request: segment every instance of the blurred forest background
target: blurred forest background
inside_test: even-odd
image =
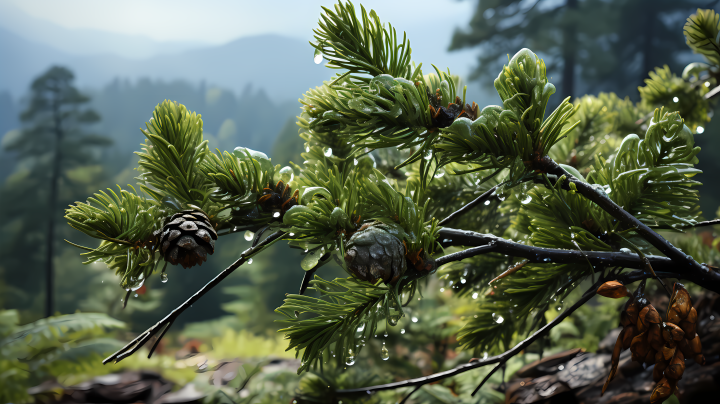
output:
[[[300,163],[303,141],[298,137],[295,121],[302,92],[328,79],[332,72],[312,62],[309,30],[295,37],[283,33],[248,36],[221,44],[183,42],[163,43],[137,37],[70,29],[31,16],[9,1],[0,3],[0,101],[0,310],[16,310],[20,325],[45,317],[45,256],[49,216],[55,223],[53,262],[55,278],[53,313],[101,312],[129,324],[121,336],[144,331],[232,262],[250,244],[241,236],[220,238],[216,252],[203,266],[185,270],[179,267],[168,268],[169,279],[165,284],[156,276],[133,294],[125,310],[121,300],[125,295],[114,274],[101,264],[82,265],[78,250],[62,240],[91,245],[63,221],[63,207],[111,184],[134,184],[137,151],[144,138],[140,130],[156,105],[164,99],[176,100],[203,115],[204,135],[212,148],[229,151],[240,145],[267,153],[275,164]],[[701,60],[687,49],[682,32],[683,21],[699,7],[718,9],[718,0],[488,0],[472,1],[438,0],[406,3],[406,14],[423,16],[413,23],[409,17],[397,23],[394,14],[383,13],[379,2],[361,2],[410,36],[415,62],[432,63],[461,75],[468,85],[468,99],[482,106],[500,103],[491,85],[508,55],[526,46],[544,58],[558,90],[553,107],[564,97],[611,91],[638,101],[638,88],[652,69],[666,65],[679,76],[686,63]],[[286,292],[295,292],[301,282],[300,254],[281,244],[232,276],[178,319],[173,328],[179,348],[192,339],[206,343],[232,330],[231,337],[277,342],[274,308],[279,307]],[[56,64],[75,74],[72,83],[87,99],[81,109],[95,111],[98,119],[77,123],[76,130],[108,141],[88,144],[87,154],[60,169],[58,201],[52,212],[46,208],[52,174],[52,143],[36,142],[24,152],[15,147],[36,123],[31,116],[34,81]],[[720,201],[720,159],[709,157],[720,148],[720,124],[715,119],[695,140],[704,149],[700,156],[702,208],[706,219],[715,218]],[[458,327],[461,310],[454,310],[449,295],[429,288],[423,301],[411,309],[428,318],[414,325],[416,339],[406,357],[445,337],[429,330],[437,325],[423,309],[441,301],[447,317],[441,320],[447,334]],[[593,336],[566,334],[593,350],[614,323],[611,311]],[[415,354],[411,376],[442,367],[442,360],[423,365]],[[434,16],[433,9],[445,7],[457,13]],[[314,4],[311,22],[316,22],[321,9]],[[282,355],[282,347],[273,345],[267,352]],[[253,15],[238,16],[238,25]]]

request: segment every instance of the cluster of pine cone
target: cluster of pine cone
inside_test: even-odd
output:
[[[597,294],[612,298],[630,297],[621,314],[621,324],[623,328],[616,342],[613,352],[610,372],[602,390],[603,395],[617,371],[621,351],[629,348],[634,361],[647,365],[654,365],[653,380],[657,383],[651,395],[651,404],[661,403],[675,392],[678,380],[682,378],[685,368],[685,358],[693,358],[699,365],[704,365],[705,359],[701,352],[701,343],[696,331],[697,314],[689,294],[682,284],[675,282],[664,322],[655,308],[645,298],[645,280],[640,285],[632,296],[625,286],[616,281],[609,281],[600,286]]]

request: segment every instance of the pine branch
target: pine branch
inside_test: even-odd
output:
[[[636,254],[616,252],[586,251],[543,248],[521,244],[489,234],[484,234],[448,228],[444,228],[439,231],[439,238],[443,247],[452,246],[470,246],[475,247],[441,257],[436,260],[438,266],[451,262],[457,261],[477,255],[493,252],[519,258],[524,258],[533,263],[552,263],[561,264],[574,263],[581,264],[589,262],[592,266],[605,267],[615,267],[645,269],[646,265],[643,259]],[[680,276],[702,286],[707,289],[720,293],[720,274],[707,266],[698,265],[699,269],[693,267],[689,270],[679,266],[676,261],[670,258],[650,255],[645,255],[655,270],[673,274],[674,278]]]
[[[635,272],[602,278],[587,290],[578,301],[546,325],[512,348],[502,354],[460,365],[445,371],[422,377],[380,385],[334,391],[334,396],[348,396],[367,395],[380,391],[424,385],[437,382],[477,368],[492,364],[501,365],[520,353],[532,343],[546,334],[594,296],[599,286],[607,280],[617,280],[627,285],[653,276],[640,270]],[[658,276],[665,277],[675,277],[675,275],[662,272],[658,272]]]
[[[240,258],[224,270],[179,306],[157,323],[134,339],[124,347],[107,358],[103,361],[103,365],[112,362],[116,363],[132,355],[148,342],[159,332],[162,331],[149,353],[148,358],[152,355],[159,342],[175,320],[186,310],[209,291],[216,286],[235,270],[253,256],[285,235],[285,232],[279,231],[269,236],[255,247],[251,247],[242,253]]]
[[[622,223],[628,228],[632,228],[651,244],[681,267],[683,271],[689,271],[696,279],[695,283],[702,284],[713,281],[713,275],[709,268],[704,267],[695,261],[691,256],[687,255],[675,247],[645,224],[613,202],[606,194],[589,183],[579,180],[570,174],[546,155],[539,164],[543,171],[558,176],[566,176],[571,187]],[[717,293],[720,289],[714,289]]]

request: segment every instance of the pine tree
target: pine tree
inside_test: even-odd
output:
[[[490,78],[507,60],[507,50],[521,43],[549,59],[547,68],[548,76],[559,79],[562,97],[577,96],[576,79],[580,78],[590,91],[613,91],[634,97],[634,90],[654,67],[667,64],[675,71],[683,67],[676,61],[679,54],[687,50],[683,38],[677,30],[678,17],[687,15],[697,7],[707,7],[707,2],[687,0],[665,0],[657,1],[635,0],[566,0],[562,2],[522,1],[518,0],[481,0],[478,5],[467,29],[455,31],[450,50],[472,47],[481,48],[477,66],[470,77],[484,83],[490,83]]]
[[[254,242],[237,260],[175,310],[104,361],[122,361],[156,337],[150,356],[179,315],[234,271],[281,240],[304,252],[299,293],[287,295],[277,312],[284,316],[279,328],[301,362],[298,373],[312,372],[302,383],[297,402],[339,402],[390,389],[409,397],[422,386],[489,365],[495,365],[473,391],[474,379],[461,376],[432,390],[473,396],[496,371],[537,342],[553,329],[596,295],[630,299],[620,320],[625,329],[615,349],[630,348],[636,361],[668,365],[653,393],[652,403],[660,403],[672,394],[682,370],[680,352],[701,364],[704,360],[695,329],[690,293],[676,279],[720,293],[720,272],[709,262],[710,247],[697,243],[692,229],[720,223],[701,219],[696,165],[700,151],[692,137],[708,123],[720,67],[720,16],[711,10],[697,10],[683,28],[688,46],[707,60],[687,67],[680,77],[667,67],[655,69],[640,90],[641,103],[609,93],[563,100],[553,111],[546,110],[555,91],[543,60],[526,47],[516,52],[493,82],[503,104],[479,108],[458,85],[459,78],[437,68],[429,74],[411,60],[410,42],[372,12],[341,1],[332,9],[324,8],[312,47],[338,74],[303,95],[297,124],[305,146],[302,163],[280,168],[266,154],[238,146],[233,152],[211,152],[203,135],[201,117],[181,104],[167,100],[157,105],[143,132],[147,139],[139,156],[138,188],[101,191],[65,210],[70,226],[101,241],[98,247],[83,247],[86,263],[102,261],[119,275],[120,285],[130,293],[155,274],[166,277],[167,261],[176,261],[175,250],[205,258],[214,240],[208,230],[220,237],[242,232]],[[463,328],[451,330],[462,349],[480,356],[441,373],[373,387],[371,380],[343,376],[342,370],[379,345],[372,336],[395,331],[412,310],[412,324],[424,314],[407,306],[438,282],[467,304],[469,316],[459,319]],[[647,278],[672,295],[665,324],[644,295]],[[324,279],[322,267],[334,261],[348,272],[346,278]],[[638,282],[642,285],[632,295],[625,286]],[[388,348],[379,348],[383,360],[388,358]],[[202,259],[183,261],[190,268]]]
[[[109,145],[111,141],[104,137],[86,133],[86,128],[100,119],[93,110],[86,108],[89,98],[78,91],[73,85],[73,73],[62,67],[52,67],[33,82],[26,110],[20,114],[22,129],[3,141],[4,148],[18,159],[20,168],[8,182],[3,191],[3,215],[6,223],[21,220],[20,226],[12,237],[7,237],[4,246],[9,250],[7,255],[23,255],[21,267],[26,267],[41,255],[45,271],[45,316],[54,315],[53,261],[57,231],[55,227],[60,203],[76,198],[78,194],[86,192],[86,175],[79,168],[87,168],[99,159],[98,148]]]

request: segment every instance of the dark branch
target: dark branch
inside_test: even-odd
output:
[[[518,354],[536,340],[544,335],[592,298],[596,293],[598,287],[607,280],[617,280],[627,285],[653,276],[643,271],[636,271],[631,273],[616,275],[610,274],[592,285],[576,303],[550,322],[511,349],[501,354],[457,366],[452,369],[423,377],[380,385],[351,389],[339,390],[335,392],[336,396],[347,396],[373,393],[379,391],[390,390],[407,387],[420,386],[442,380],[474,369],[493,364],[501,365],[514,356]],[[662,272],[657,272],[658,276],[677,278],[677,274],[673,274]]]
[[[491,197],[498,186],[494,186],[474,200],[459,209],[451,214],[438,223],[442,226],[466,213],[473,208],[479,204],[483,203]]]
[[[123,359],[133,354],[153,338],[153,336],[162,330],[162,331],[151,350],[148,357],[152,355],[160,340],[175,320],[178,317],[188,308],[203,296],[210,290],[216,286],[235,270],[243,264],[255,254],[260,251],[266,246],[281,238],[286,233],[279,231],[272,234],[256,246],[248,249],[242,253],[240,258],[214,278],[179,306],[157,323],[141,334],[121,349],[104,360],[103,365],[113,361],[117,363]]]
[[[645,262],[637,254],[616,252],[607,252],[553,249],[530,246],[521,244],[492,235],[448,228],[444,228],[439,231],[439,237],[444,247],[451,246],[467,246],[474,247],[436,259],[438,266],[451,262],[490,252],[495,252],[519,258],[524,258],[533,263],[583,263],[590,262],[593,266],[602,267],[617,267],[639,269],[646,269]],[[680,276],[716,293],[720,293],[720,274],[705,265],[699,266],[700,270],[693,268],[683,268],[670,258],[650,255],[646,256],[654,270],[676,274],[672,277]]]
[[[604,210],[614,218],[624,224],[627,228],[631,228],[661,252],[671,259],[679,266],[681,271],[688,271],[698,273],[707,272],[707,268],[705,268],[695,261],[691,256],[684,253],[675,247],[645,224],[619,206],[613,201],[603,192],[597,189],[590,184],[579,180],[567,172],[548,156],[545,156],[540,162],[536,164],[538,169],[549,174],[553,174],[559,177],[563,175],[568,179],[566,183],[572,183],[580,194],[597,205]]]

